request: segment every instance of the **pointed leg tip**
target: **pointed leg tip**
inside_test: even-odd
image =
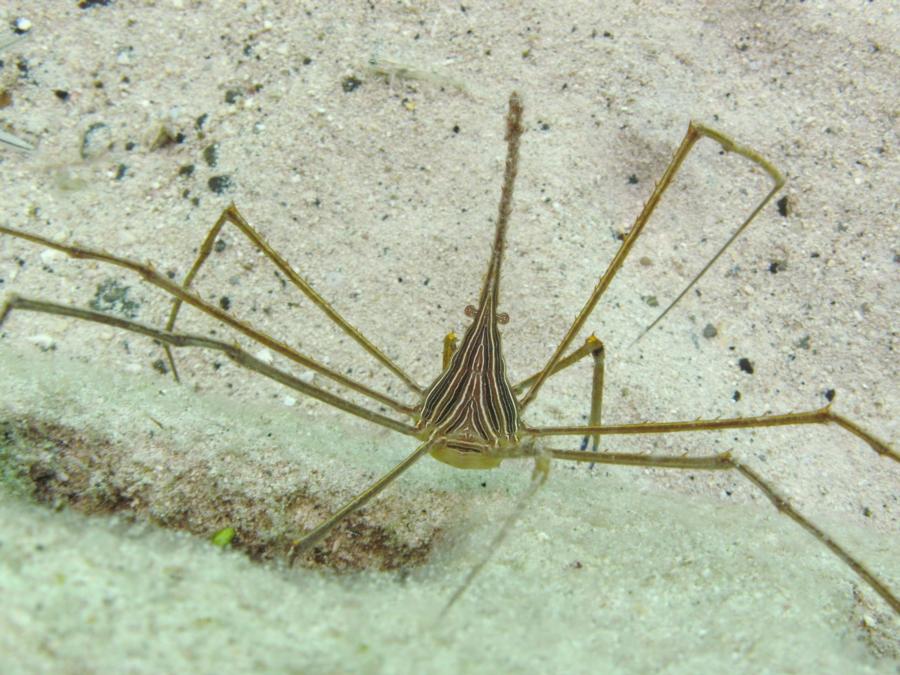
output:
[[[523,114],[523,106],[522,99],[518,92],[514,91],[510,94],[509,103],[509,111],[508,116],[510,129],[515,128],[520,134],[522,130],[520,122]]]

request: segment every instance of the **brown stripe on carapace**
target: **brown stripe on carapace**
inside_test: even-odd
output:
[[[519,427],[518,406],[508,379],[501,348],[501,337],[498,329],[492,294],[488,294],[473,323],[467,330],[460,346],[453,355],[449,365],[429,389],[422,404],[419,427],[423,429],[444,428],[447,435],[481,439],[494,445],[499,440],[509,440],[515,437]]]

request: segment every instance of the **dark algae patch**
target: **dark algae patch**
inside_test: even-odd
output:
[[[286,560],[295,539],[335,506],[314,494],[302,480],[286,489],[265,489],[263,497],[254,492],[258,485],[250,480],[261,467],[245,467],[243,475],[222,476],[229,469],[212,465],[212,461],[180,456],[161,462],[136,459],[133,452],[96,433],[87,432],[35,418],[0,421],[0,477],[5,487],[55,509],[70,508],[91,516],[120,514],[170,529],[186,531],[220,546],[227,532],[228,545],[247,554],[253,561]],[[375,569],[385,571],[406,569],[425,563],[440,530],[433,530],[418,540],[405,540],[398,530],[381,522],[381,515],[362,512],[350,516],[305,559],[298,559],[297,564],[319,566],[342,572]]]

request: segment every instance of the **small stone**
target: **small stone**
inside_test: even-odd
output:
[[[56,349],[56,344],[55,340],[52,336],[45,334],[39,334],[28,337],[28,341],[36,345],[44,352],[51,351]]]
[[[44,265],[51,266],[54,262],[59,260],[65,257],[65,254],[57,250],[53,249],[45,249],[41,251],[40,256],[41,260]]]
[[[210,190],[217,194],[221,194],[227,190],[231,185],[231,180],[229,176],[223,175],[211,177],[208,181],[208,186]]]
[[[218,163],[219,146],[216,142],[206,147],[203,151],[203,157],[208,166],[212,167],[216,167]]]
[[[348,76],[343,79],[341,84],[343,92],[347,93],[351,92],[357,89],[363,83],[357,78],[352,76]]]
[[[32,22],[28,18],[24,17],[19,17],[14,20],[13,25],[13,29],[15,33],[20,35],[26,33],[31,30],[33,26]]]
[[[96,122],[90,125],[83,135],[80,153],[82,158],[86,160],[91,159],[96,159],[105,154],[113,143],[112,132],[106,123]]]

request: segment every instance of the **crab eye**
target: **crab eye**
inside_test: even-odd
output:
[[[472,305],[467,305],[464,311],[464,314],[468,317],[473,318],[476,314],[476,308]]]
[[[508,314],[504,312],[496,313],[496,319],[499,324],[504,325],[508,323],[510,318]]]

